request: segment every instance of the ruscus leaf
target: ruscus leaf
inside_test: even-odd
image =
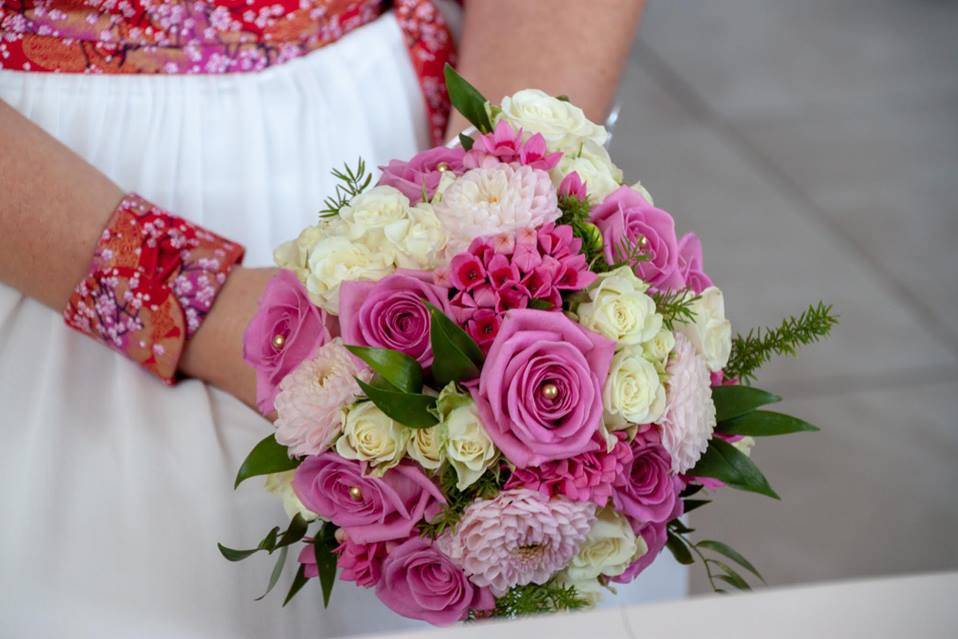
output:
[[[800,432],[815,432],[821,429],[796,417],[770,411],[755,410],[735,418],[719,423],[716,430],[721,433],[756,437],[785,435]]]
[[[436,424],[438,420],[434,413],[436,398],[426,395],[387,390],[367,383],[357,378],[358,384],[369,399],[384,413],[402,425],[413,428],[423,428],[430,427]]]
[[[717,386],[712,388],[712,397],[716,410],[716,418],[718,422],[723,422],[743,415],[761,406],[781,401],[781,397],[757,388],[748,386]]]
[[[271,474],[296,468],[300,464],[299,460],[290,458],[287,448],[276,442],[274,434],[270,434],[256,445],[248,455],[240,467],[234,483],[234,489],[241,483],[250,477]]]
[[[460,113],[482,133],[488,133],[492,131],[492,125],[486,108],[487,100],[478,90],[461,76],[448,62],[444,68],[444,78],[451,103]]]
[[[260,601],[270,593],[278,581],[284,568],[288,553],[288,547],[282,547],[271,574],[266,591],[260,596],[254,599],[256,601]]]
[[[305,575],[305,566],[301,564],[296,574],[282,605],[285,607],[302,588],[307,583],[308,579]]]
[[[711,500],[697,499],[684,499],[684,513],[688,513],[693,511],[711,502]]]
[[[764,578],[755,567],[754,565],[738,552],[729,546],[721,542],[713,540],[702,540],[695,545],[699,548],[705,548],[722,555],[743,567],[764,582]]]
[[[337,564],[337,557],[333,550],[339,545],[335,538],[336,529],[333,525],[326,523],[313,540],[319,578],[323,595],[324,608],[328,608],[332,590],[335,583]]]
[[[692,477],[709,477],[721,480],[732,487],[765,495],[779,500],[778,494],[771,488],[764,476],[751,459],[726,441],[714,437],[710,442],[708,448],[699,460],[695,467],[687,473]]]
[[[667,538],[666,545],[677,561],[681,564],[686,565],[690,565],[694,563],[694,559],[684,540],[669,530]]]
[[[483,359],[482,352],[469,335],[453,322],[439,308],[427,303],[430,313],[430,340],[434,358],[432,366],[432,375],[437,387],[445,387],[449,382],[473,379],[479,375]]]
[[[374,371],[399,390],[410,393],[418,393],[422,390],[423,382],[422,368],[414,358],[398,351],[387,349],[347,345],[346,347],[350,352],[364,361]]]

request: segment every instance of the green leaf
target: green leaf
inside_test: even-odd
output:
[[[668,523],[668,528],[674,532],[682,534],[686,534],[694,532],[694,530],[685,525],[680,519],[675,519]]]
[[[714,575],[714,579],[727,583],[740,590],[751,590],[751,586],[739,575],[733,571],[729,573]]]
[[[713,540],[702,540],[695,545],[699,548],[705,548],[722,555],[726,557],[749,571],[764,582],[764,578],[755,567],[743,556],[738,552],[724,543]]]
[[[694,559],[684,540],[669,530],[666,545],[677,561],[681,564],[686,565],[690,565],[694,563]]]
[[[815,432],[821,429],[798,418],[776,412],[756,410],[730,420],[719,423],[716,429],[720,433],[749,436],[773,436],[789,434],[799,432]]]
[[[777,499],[779,498],[757,466],[745,455],[729,443],[717,438],[712,438],[708,448],[696,465],[688,474],[694,477],[709,477],[721,480],[730,486],[742,490],[758,493]]]
[[[299,512],[292,519],[288,528],[283,534],[278,543],[276,543],[275,548],[281,548],[286,547],[302,539],[305,535],[308,529],[308,523]]]
[[[681,497],[688,497],[694,495],[703,490],[704,486],[701,484],[697,484],[691,483],[686,486],[680,494]]]
[[[301,563],[289,590],[283,602],[283,607],[285,607],[302,588],[306,584],[308,580],[305,574],[305,566]]]
[[[697,499],[684,499],[684,513],[688,513],[693,511],[711,502],[711,500]]]
[[[552,310],[554,307],[552,303],[546,300],[542,299],[532,299],[529,303],[529,308],[540,310]]]
[[[276,442],[275,436],[271,434],[259,442],[252,450],[241,465],[234,483],[234,489],[242,482],[250,477],[271,474],[296,468],[299,464],[300,460],[290,458],[287,448]]]
[[[374,371],[398,390],[410,393],[418,393],[422,390],[423,382],[422,368],[414,358],[395,350],[347,345],[346,348],[352,353],[364,361]]]
[[[715,405],[717,422],[721,422],[738,417],[763,405],[779,402],[782,398],[763,390],[748,386],[718,386],[712,388],[712,398]]]
[[[288,553],[288,546],[283,546],[280,552],[270,577],[266,591],[260,596],[254,599],[256,601],[262,600],[274,588],[280,577],[284,568]]]
[[[444,68],[444,74],[446,86],[452,105],[482,133],[488,133],[492,131],[492,125],[486,107],[487,100],[480,92],[460,75],[448,62]]]
[[[458,137],[461,145],[464,150],[469,151],[474,144],[474,139],[471,137],[462,133],[460,133]]]
[[[324,608],[328,608],[332,590],[335,583],[337,564],[337,556],[333,551],[338,545],[335,536],[336,528],[327,522],[317,534],[313,541],[320,583],[322,588]]]
[[[438,387],[442,387],[453,381],[469,380],[478,377],[483,360],[482,352],[469,335],[453,322],[439,308],[427,303],[431,315],[430,328],[430,338],[434,359],[432,367],[432,375]]]
[[[270,530],[267,534],[261,541],[256,548],[240,550],[227,547],[219,543],[217,545],[222,555],[229,561],[240,561],[260,551],[266,551],[271,553],[276,547],[276,543],[280,528],[277,526]]]
[[[413,428],[423,428],[430,427],[436,424],[438,420],[434,413],[437,398],[426,395],[387,390],[367,383],[360,379],[356,378],[359,385],[370,400],[384,413],[402,425]]]

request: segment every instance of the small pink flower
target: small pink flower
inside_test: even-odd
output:
[[[587,200],[587,192],[586,185],[581,179],[577,172],[572,171],[563,178],[558,187],[558,195],[561,197],[573,197],[582,200]]]
[[[506,120],[500,120],[492,133],[476,136],[471,150],[466,153],[463,162],[467,168],[475,168],[489,165],[488,160],[506,163],[514,162],[547,171],[555,167],[562,157],[562,153],[549,153],[543,135],[536,133],[523,142],[522,130],[516,131]]]
[[[467,253],[462,253],[457,255],[451,260],[450,281],[451,285],[458,289],[467,291],[482,283],[485,279],[487,274],[481,261],[474,255]]]
[[[513,586],[532,583],[541,584],[547,581],[574,557],[595,520],[595,504],[588,502],[573,502],[562,499],[551,500],[535,491],[519,489],[503,491],[492,500],[479,500],[468,506],[454,532],[437,539],[438,547],[464,570],[474,585],[488,586],[497,597]]]

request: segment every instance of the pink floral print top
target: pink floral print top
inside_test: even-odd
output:
[[[444,63],[453,61],[454,51],[452,37],[438,9],[428,0],[181,0],[0,0],[0,68],[32,72],[187,74],[253,72],[294,59],[333,42],[391,9],[395,12],[422,86],[433,139],[437,143],[442,140],[449,107],[442,76]]]

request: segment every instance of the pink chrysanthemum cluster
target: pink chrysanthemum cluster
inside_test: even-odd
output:
[[[488,349],[497,334],[503,316],[508,310],[533,306],[550,310],[562,310],[561,292],[581,290],[593,282],[597,276],[588,269],[585,256],[581,252],[581,239],[574,237],[571,226],[548,223],[537,229],[521,229],[515,233],[475,239],[466,251],[453,257],[448,270],[440,273],[439,278],[456,290],[450,304],[457,321],[484,350]]]
[[[441,537],[437,542],[441,550],[463,569],[473,583],[489,587],[493,594],[500,596],[513,586],[546,582],[575,556],[595,520],[595,505],[588,502],[574,502],[561,499],[550,499],[534,491],[519,489],[502,491],[495,499],[476,501],[467,508],[455,534]]]

